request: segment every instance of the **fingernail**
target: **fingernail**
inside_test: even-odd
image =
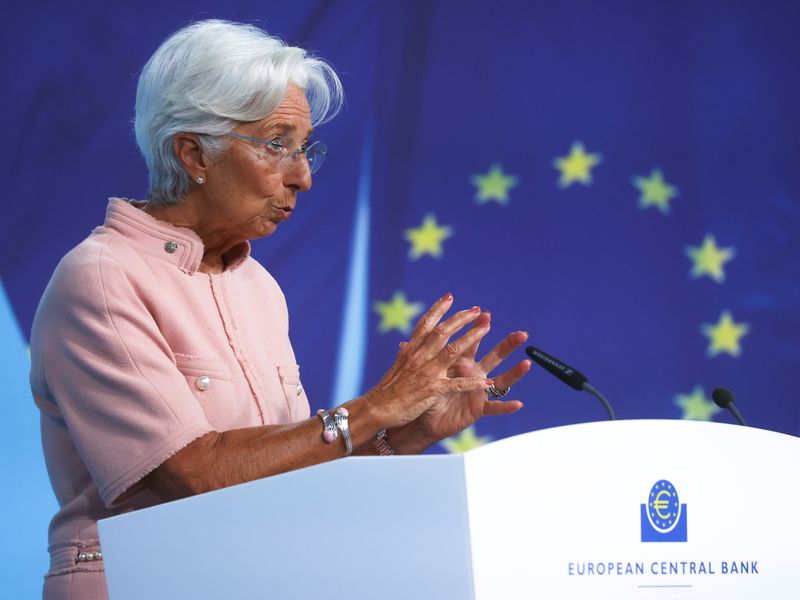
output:
[[[492,379],[486,379],[485,382],[486,387],[490,387],[494,385],[494,380]]]
[[[479,313],[480,311],[480,307],[476,305],[477,306],[473,306],[469,311],[469,312],[474,313]]]
[[[452,300],[453,296],[452,293],[447,293],[442,297],[440,301],[447,301]]]
[[[492,322],[488,321],[481,326],[484,329],[490,329],[491,325],[491,323]]]

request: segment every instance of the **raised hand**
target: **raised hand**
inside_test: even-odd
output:
[[[486,391],[492,384],[479,369],[472,370],[455,366],[456,362],[478,345],[489,329],[489,323],[486,319],[476,324],[481,313],[478,307],[458,312],[445,321],[440,322],[453,303],[453,295],[447,294],[433,305],[418,322],[408,342],[402,346],[395,361],[379,383],[364,395],[387,428],[397,428],[410,423],[453,395],[471,394],[476,397],[486,397]],[[472,327],[458,340],[451,342],[450,338],[472,322]]]
[[[508,400],[490,399],[486,388],[465,390],[451,393],[439,399],[413,423],[419,428],[422,436],[433,443],[459,432],[473,424],[482,417],[511,414],[522,408],[524,404],[517,400]],[[463,353],[452,364],[447,373],[450,378],[485,378],[504,361],[508,358],[513,351],[527,341],[529,335],[525,332],[519,331],[508,335],[480,360],[476,360],[481,338],[468,345]],[[496,389],[505,389],[517,383],[530,369],[531,361],[524,359],[494,378]],[[461,338],[466,339],[473,329],[488,328],[491,318],[489,313],[482,313],[473,323],[471,330]]]

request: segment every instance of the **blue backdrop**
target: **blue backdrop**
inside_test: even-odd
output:
[[[1,440],[8,482],[2,508],[3,530],[14,543],[14,560],[2,560],[0,578],[17,598],[37,595],[46,564],[46,524],[55,506],[43,468],[35,410],[27,386],[27,338],[38,300],[57,261],[103,220],[107,196],[145,197],[147,172],[134,144],[131,123],[137,71],[170,32],[194,19],[212,17],[254,22],[291,43],[309,48],[334,64],[344,83],[348,102],[340,117],[317,131],[330,147],[329,159],[288,223],[274,236],[254,244],[254,255],[274,274],[288,296],[293,340],[313,409],[342,401],[373,385],[391,362],[415,315],[448,290],[461,308],[477,304],[494,313],[486,350],[509,330],[530,330],[531,341],[583,370],[611,401],[620,418],[688,418],[731,421],[709,401],[712,388],[726,384],[752,426],[798,435],[800,416],[793,375],[800,362],[800,111],[800,43],[796,34],[800,9],[796,2],[597,2],[331,1],[276,3],[232,1],[112,3],[86,0],[78,4],[35,1],[14,8],[1,43],[4,70],[3,217],[0,221],[0,373],[7,385],[8,430]],[[512,394],[527,404],[517,416],[488,420],[434,451],[456,451],[522,431],[604,418],[602,406],[536,370]],[[711,447],[701,463],[720,459]]]

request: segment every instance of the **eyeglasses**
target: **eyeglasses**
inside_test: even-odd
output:
[[[223,134],[227,137],[232,137],[261,143],[267,146],[276,157],[280,166],[283,167],[288,160],[295,161],[302,153],[308,161],[309,168],[312,174],[316,173],[323,163],[327,154],[327,146],[323,141],[306,142],[293,151],[289,151],[280,140],[269,140],[233,133]]]

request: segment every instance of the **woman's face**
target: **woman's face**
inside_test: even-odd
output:
[[[206,181],[203,185],[205,229],[211,234],[211,241],[219,237],[219,243],[227,245],[271,235],[279,224],[287,220],[295,207],[297,193],[311,188],[312,180],[308,162],[302,153],[295,159],[279,160],[279,153],[264,143],[229,137],[229,148],[222,156],[208,164]],[[279,142],[291,153],[307,141],[312,131],[309,106],[303,91],[290,83],[284,100],[275,111],[262,120],[241,125],[233,133]]]

